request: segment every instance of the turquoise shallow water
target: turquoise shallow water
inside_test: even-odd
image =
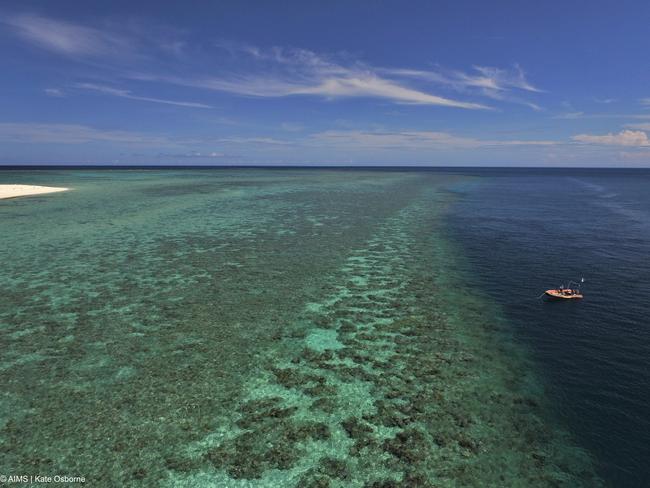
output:
[[[525,353],[515,346],[497,305],[463,285],[463,256],[447,237],[443,218],[456,199],[453,189],[471,177],[414,172],[250,170],[87,171],[1,172],[0,182],[70,186],[70,192],[0,202],[0,219],[3,260],[0,275],[1,392],[0,401],[0,464],[2,473],[85,476],[93,486],[213,486],[217,487],[296,486],[598,486],[590,460],[551,413]]]

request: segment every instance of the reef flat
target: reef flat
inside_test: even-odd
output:
[[[442,216],[455,197],[450,190],[462,177],[390,172],[225,171],[166,175],[136,172],[119,176],[88,175],[77,191],[49,204],[38,218],[19,206],[7,210],[12,261],[0,275],[6,301],[0,308],[0,332],[7,347],[2,353],[1,466],[5,472],[25,470],[83,476],[95,486],[331,487],[536,486],[599,486],[590,459],[548,414],[542,390],[523,352],[509,339],[507,326],[492,303],[463,285],[461,257],[446,237]],[[56,235],[46,233],[54,215],[65,230]],[[31,235],[27,251],[16,243]],[[119,197],[123,192],[137,195],[127,202]]]

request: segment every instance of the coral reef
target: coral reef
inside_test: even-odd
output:
[[[450,486],[599,486],[589,460],[546,416],[544,401],[519,354],[499,334],[498,320],[484,299],[468,295],[452,265],[457,253],[444,239],[441,217],[452,196],[445,189],[450,177],[404,173],[286,172],[231,172],[175,176],[133,173],[105,191],[103,175],[88,175],[87,191],[69,192],[76,214],[53,200],[42,216],[24,219],[16,209],[7,245],[13,258],[0,272],[5,287],[0,312],[3,384],[0,431],[2,466],[8,472],[27,467],[37,472],[82,473],[97,486],[380,488]],[[52,221],[69,231],[60,235],[47,230]],[[134,212],[125,196],[137,194],[138,212]]]

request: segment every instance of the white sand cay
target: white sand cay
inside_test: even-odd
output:
[[[33,195],[43,194],[57,192],[67,191],[69,188],[57,187],[52,187],[28,185],[14,185],[0,184],[0,199],[5,199]]]

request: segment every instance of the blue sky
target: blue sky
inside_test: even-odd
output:
[[[23,1],[0,4],[0,164],[41,163],[196,164],[368,164],[567,166],[650,166],[650,65],[645,54],[650,43],[650,4],[642,1],[483,2],[303,1],[251,2]]]

